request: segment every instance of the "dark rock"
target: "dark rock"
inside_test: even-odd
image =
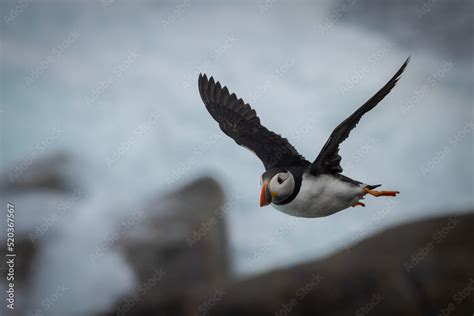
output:
[[[440,218],[416,222],[391,229],[368,239],[350,249],[342,251],[324,260],[308,263],[269,273],[250,279],[229,284],[219,299],[212,300],[214,296],[212,288],[208,294],[194,299],[194,303],[190,305],[184,315],[256,315],[260,316],[313,315],[367,315],[373,311],[373,315],[471,315],[474,309],[474,214],[447,218]]]
[[[70,162],[70,158],[66,153],[60,152],[41,157],[26,159],[17,163],[9,168],[0,175],[0,192],[20,192],[44,190],[50,191],[65,192],[72,188],[67,174],[68,166]]]
[[[83,194],[77,186],[72,191],[72,182],[68,174],[68,169],[70,162],[70,157],[64,153],[56,153],[33,159],[21,161],[5,171],[0,176],[0,202],[5,208],[9,203],[14,207],[15,231],[14,242],[15,264],[14,269],[16,296],[15,309],[18,315],[24,314],[30,300],[29,293],[32,284],[38,257],[42,248],[43,239],[55,231],[61,220],[73,205],[83,198]],[[6,280],[9,268],[5,259],[0,265],[0,273],[2,277],[2,282]],[[5,242],[0,247],[0,257],[6,258],[7,250]],[[3,220],[0,223],[0,231],[7,232],[7,222]]]
[[[15,301],[15,310],[18,314],[15,315],[23,315],[29,299],[28,292],[32,282],[31,278],[34,260],[37,255],[38,247],[31,239],[25,239],[23,235],[21,238],[15,238],[15,256],[13,259],[15,263],[14,268],[11,272],[7,259],[11,259],[13,257],[6,257],[7,249],[4,247],[0,248],[0,257],[5,258],[0,265],[0,274],[2,278],[2,283],[10,275],[14,275]],[[5,281],[5,288],[7,284]]]
[[[224,193],[216,181],[210,178],[202,178],[174,192],[150,202],[144,209],[144,220],[127,233],[120,244],[138,279],[136,290],[117,304],[112,314],[119,313],[123,315],[181,315],[183,305],[193,293],[204,291],[219,285],[229,277],[228,249],[224,216]]]

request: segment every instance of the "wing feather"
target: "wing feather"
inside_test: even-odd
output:
[[[302,156],[297,151],[289,142],[288,140],[262,126],[256,112],[247,104],[242,99],[238,98],[234,93],[230,94],[227,87],[222,87],[220,83],[215,81],[213,77],[207,78],[207,76],[200,74],[198,84],[201,97],[208,111],[211,115],[219,124],[221,130],[238,144],[251,150],[258,156],[265,166],[266,170],[279,167],[286,167],[298,165],[306,166],[310,163]]]
[[[339,154],[339,145],[349,136],[350,132],[357,124],[363,115],[375,107],[394,87],[408,64],[410,58],[408,58],[392,78],[380,90],[361,106],[350,116],[334,129],[326,143],[317,157],[310,167],[310,172],[314,174],[323,173],[339,173],[343,170],[340,164],[341,158]]]

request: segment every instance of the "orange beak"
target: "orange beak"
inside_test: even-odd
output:
[[[272,196],[270,191],[268,187],[268,183],[264,182],[266,183],[263,183],[261,192],[260,197],[260,207],[262,207],[270,204],[272,200]]]

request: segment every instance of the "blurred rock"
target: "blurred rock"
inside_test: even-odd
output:
[[[7,204],[13,205],[15,212],[15,236],[14,253],[16,254],[14,267],[16,296],[15,309],[17,315],[22,315],[29,302],[29,292],[38,257],[44,237],[53,233],[65,215],[75,204],[83,198],[83,193],[77,186],[72,191],[72,182],[68,174],[68,168],[71,160],[69,156],[62,152],[22,161],[3,172],[0,176],[0,204],[6,208]],[[0,265],[0,272],[2,276],[0,287],[5,287],[9,268],[5,259]],[[0,248],[0,256],[4,259],[7,252],[6,243],[1,243]],[[0,231],[7,232],[7,222],[3,220],[0,223]]]
[[[33,190],[45,190],[62,192],[70,190],[70,182],[67,175],[67,167],[70,162],[70,158],[65,152],[56,152],[56,153],[40,157],[27,158],[19,162],[5,171],[0,176],[0,192],[23,192]]]
[[[210,178],[201,178],[177,190],[138,206],[134,216],[120,233],[118,248],[136,275],[136,288],[125,297],[118,298],[115,306],[108,311],[108,315],[269,315],[276,316],[299,315],[471,315],[474,308],[474,214],[426,220],[400,226],[381,233],[355,245],[349,244],[347,248],[328,258],[268,273],[244,280],[234,280],[230,278],[229,255],[225,218],[227,207],[222,189],[216,181]],[[69,158],[62,153],[32,162],[28,167],[7,172],[0,177],[0,202],[4,205],[9,202],[16,205],[16,242],[17,310],[20,315],[31,299],[29,292],[38,257],[47,241],[56,238],[54,231],[83,198],[83,191],[71,185],[66,168]],[[7,266],[0,266],[4,281]],[[0,246],[0,255],[5,256],[5,246]],[[3,231],[6,227],[3,221],[0,225]],[[0,280],[0,288],[4,288],[4,282]]]
[[[132,315],[182,315],[184,303],[189,300],[190,296],[220,285],[229,277],[229,259],[226,228],[224,218],[225,208],[223,191],[216,181],[210,178],[201,178],[176,191],[154,200],[143,209],[144,220],[132,228],[121,241],[121,246],[137,277],[137,289],[118,303],[111,314]]]
[[[323,315],[410,315],[471,315],[474,309],[474,214],[448,218],[443,218],[421,221],[394,228],[370,238],[351,248],[346,249],[324,260],[308,263],[269,273],[250,279],[230,284],[217,295],[214,289],[210,288],[208,294],[196,298],[183,315],[246,315],[250,316]]]

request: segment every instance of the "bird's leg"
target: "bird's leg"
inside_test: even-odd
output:
[[[364,192],[367,194],[369,194],[376,197],[383,196],[395,196],[401,192],[397,191],[385,191],[371,190],[367,188],[364,188]]]
[[[365,204],[361,202],[357,202],[353,204],[352,207],[360,206],[365,207]]]

